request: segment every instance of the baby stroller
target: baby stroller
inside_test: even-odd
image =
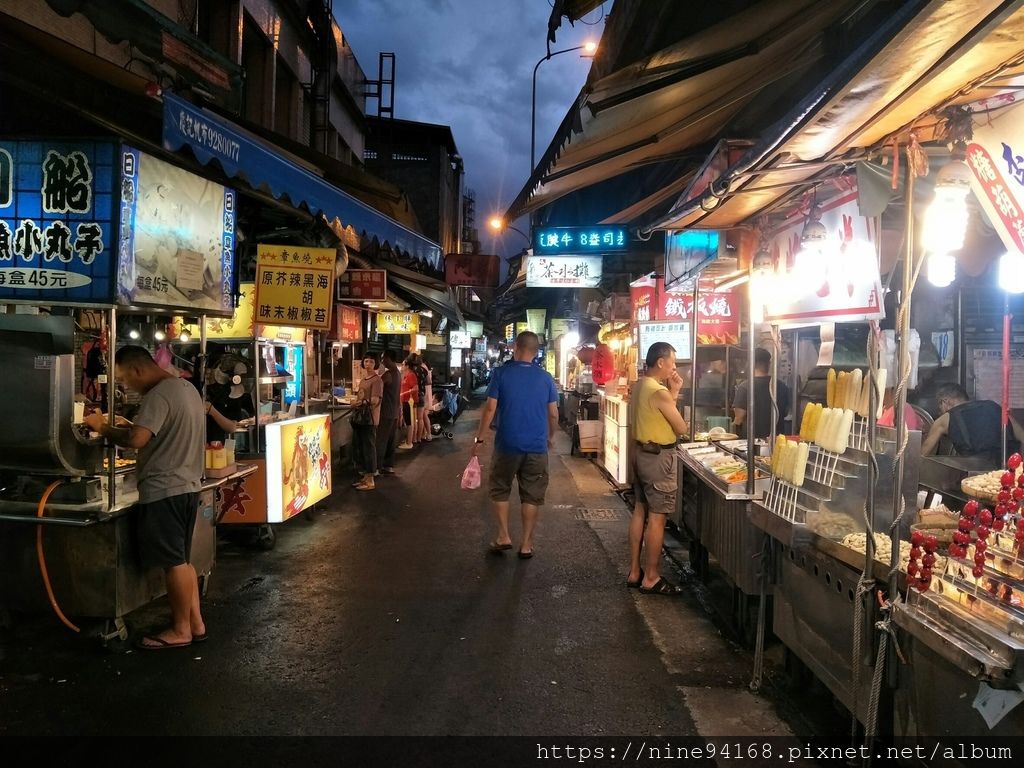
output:
[[[454,423],[464,410],[468,403],[468,399],[458,394],[456,384],[448,385],[434,385],[433,390],[440,393],[435,396],[436,402],[428,415],[431,426],[431,433],[435,436],[442,435],[449,439],[455,439],[452,430],[445,428]]]

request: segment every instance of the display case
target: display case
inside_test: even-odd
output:
[[[716,417],[732,419],[732,401],[737,385],[746,378],[747,351],[741,347],[729,345],[697,345],[696,410],[692,422],[695,432],[706,432],[712,424],[708,420]],[[693,379],[691,371],[692,367],[689,361],[680,361],[678,367],[686,385],[680,393],[680,404],[688,410],[692,399],[690,384]],[[685,416],[686,411],[681,409]]]

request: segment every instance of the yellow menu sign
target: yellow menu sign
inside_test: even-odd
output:
[[[419,315],[415,313],[403,312],[381,312],[376,315],[376,325],[377,333],[386,334],[417,334],[419,330]]]
[[[298,246],[281,246],[259,244],[258,249],[255,306],[255,319],[257,323],[328,330],[330,326],[335,256],[333,249]]]

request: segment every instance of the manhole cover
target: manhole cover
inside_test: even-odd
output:
[[[606,508],[590,509],[579,507],[574,512],[575,519],[585,521],[614,521],[623,519],[623,511],[618,509]]]

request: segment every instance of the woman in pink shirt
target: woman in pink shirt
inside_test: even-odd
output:
[[[894,401],[895,397],[893,388],[886,388],[884,396],[884,409],[882,414],[878,421],[879,426],[894,427]],[[904,422],[908,430],[922,430],[924,425],[921,418],[909,403],[905,403],[904,410]]]

